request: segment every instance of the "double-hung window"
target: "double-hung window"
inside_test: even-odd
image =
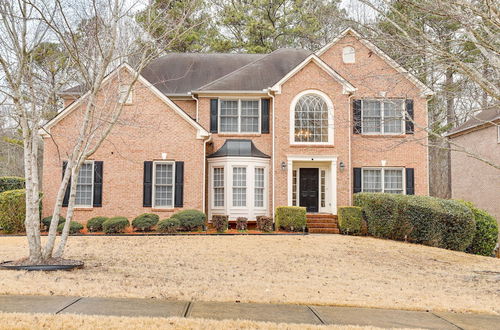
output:
[[[93,203],[93,193],[94,171],[94,161],[90,161],[82,164],[80,168],[77,183],[75,205],[81,207],[92,207]]]
[[[220,127],[219,132],[224,133],[260,133],[260,100],[220,100],[220,121]]]
[[[264,168],[259,167],[255,167],[255,186],[254,188],[255,192],[254,197],[254,201],[255,207],[264,207],[264,185],[265,175]]]
[[[404,100],[398,99],[392,100],[362,100],[362,134],[400,134],[404,133],[404,118],[403,114]]]
[[[404,173],[402,168],[362,168],[362,192],[376,192],[391,193],[404,194]]]
[[[233,202],[232,200],[233,207],[246,207],[247,191],[246,186],[247,188],[247,172],[246,174],[247,168],[245,167],[233,167],[233,179],[232,183],[233,187],[232,196]]]
[[[154,162],[154,170],[153,172],[154,176],[153,181],[154,179],[153,195],[154,207],[163,208],[174,208],[174,162]]]
[[[214,207],[224,207],[224,167],[217,167],[213,169],[213,180],[214,200]]]

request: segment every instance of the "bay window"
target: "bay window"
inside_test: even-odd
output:
[[[264,181],[264,168],[255,167],[255,173],[254,177],[255,181],[255,188],[254,201],[255,207],[264,207],[264,186],[265,188]]]
[[[214,197],[214,207],[223,207],[224,205],[224,168],[222,167],[218,167],[213,169],[213,185],[214,193],[213,191]]]
[[[247,178],[246,167],[233,167],[233,183],[232,181],[233,189],[233,207],[246,207],[247,191],[246,187],[247,185]]]

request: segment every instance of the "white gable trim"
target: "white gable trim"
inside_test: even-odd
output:
[[[202,126],[193,119],[169,98],[162,93],[141,75],[139,73],[138,77],[138,81],[144,85],[160,99],[175,111],[180,116],[197,130],[197,139],[203,139],[211,134],[202,127]],[[74,110],[78,107],[89,94],[91,92],[87,92],[62,111],[55,117],[44,125],[40,130],[39,134],[44,137],[50,135],[50,129]],[[124,68],[134,75],[138,73],[126,63],[124,63],[117,68],[104,79],[102,83],[103,85],[120,70]]]
[[[324,53],[349,33],[353,35],[357,39],[364,45],[384,60],[388,64],[397,71],[402,74],[420,90],[423,97],[426,97],[434,95],[434,92],[417,78],[385,53],[379,48],[375,45],[366,39],[360,34],[352,28],[348,28],[341,33],[330,43],[320,49],[316,53],[317,56],[320,56]]]
[[[317,56],[314,54],[312,54],[299,64],[273,86],[270,89],[280,95],[282,85],[297,73],[309,63],[313,62],[326,72],[333,78],[339,82],[343,87],[343,94],[347,94],[352,93],[357,89],[352,85],[329,66]]]

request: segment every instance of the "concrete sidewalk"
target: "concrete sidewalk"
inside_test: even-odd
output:
[[[176,317],[199,318],[222,320],[227,319],[243,319],[257,321],[312,324],[373,326],[387,328],[464,329],[500,329],[500,316],[438,312],[424,312],[382,309],[345,307],[298,305],[216,302],[194,302],[172,301],[152,299],[131,299],[49,296],[30,296],[0,295],[0,312],[8,312],[67,314],[103,315],[138,317]]]

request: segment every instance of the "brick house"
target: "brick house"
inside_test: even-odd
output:
[[[427,135],[423,129],[427,124],[427,101],[433,92],[380,50],[353,30],[349,28],[329,44],[315,53],[300,49],[280,49],[269,54],[168,54],[149,64],[143,71],[124,107],[122,117],[103,144],[80,171],[75,219],[83,222],[94,216],[125,216],[132,218],[144,212],[158,213],[162,219],[181,209],[197,209],[205,211],[210,219],[213,214],[228,214],[232,220],[241,215],[253,220],[260,215],[273,215],[276,206],[291,205],[305,206],[310,213],[336,214],[339,206],[352,204],[353,193],[364,191],[427,195],[428,191],[428,170]],[[44,127],[44,216],[50,215],[64,164],[64,158],[81,120],[80,100],[85,97],[78,87],[64,92],[65,108]],[[112,78],[130,67],[124,65],[111,74],[106,90],[114,88],[118,99],[122,86]]]
[[[478,207],[485,210],[495,217],[500,222],[500,177],[499,170],[479,160],[474,158],[463,152],[457,151],[451,151],[451,182],[452,198],[467,200],[472,202]],[[494,107],[484,110],[461,125],[451,130],[448,134],[450,141],[455,144],[452,148],[457,150],[461,147],[473,152],[483,159],[489,161],[494,164],[500,164],[500,107]]]

